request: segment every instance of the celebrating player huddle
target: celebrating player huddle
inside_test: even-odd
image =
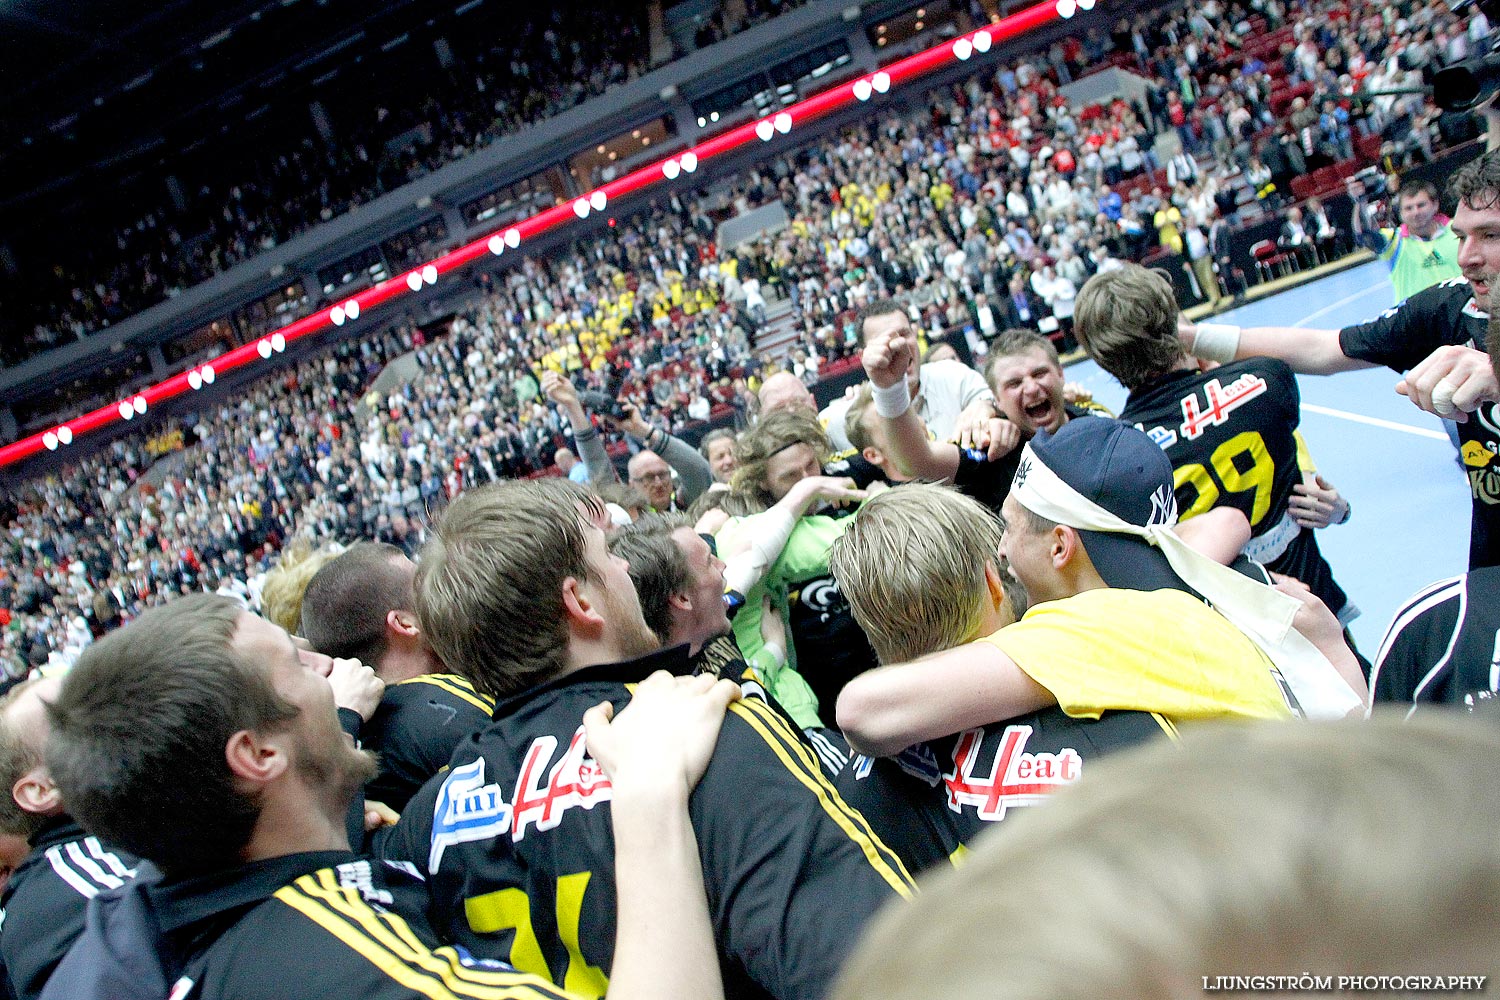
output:
[[[1072,328],[1084,350],[1130,392],[1118,419],[1067,395],[1056,346],[1032,330],[993,330],[983,376],[955,360],[930,360],[903,302],[869,301],[856,320],[868,385],[821,413],[796,377],[767,379],[756,426],[704,442],[712,463],[632,412],[644,448],[631,461],[649,494],[599,490],[563,477],[496,482],[458,495],[413,560],[396,546],[357,543],[305,582],[286,628],[222,594],[192,594],[153,609],[89,645],[67,677],[27,681],[0,703],[0,833],[22,841],[0,920],[2,979],[17,1000],[272,1000],[276,998],[679,998],[951,995],[942,978],[1003,948],[1006,995],[1048,995],[1075,962],[1095,995],[1174,996],[1196,983],[1178,965],[1232,977],[1265,955],[1302,967],[1373,953],[1402,973],[1438,934],[1452,962],[1493,962],[1496,907],[1494,736],[1435,723],[1366,722],[1374,700],[1492,710],[1500,687],[1496,563],[1500,561],[1500,406],[1487,297],[1500,269],[1500,154],[1486,154],[1455,177],[1461,279],[1423,290],[1379,319],[1334,332],[1184,323],[1170,281],[1133,263],[1100,270],[1078,293]],[[1344,628],[1358,613],[1319,550],[1316,530],[1349,519],[1349,504],[1319,476],[1300,437],[1297,372],[1332,372],[1379,363],[1406,372],[1400,389],[1420,406],[1460,421],[1474,512],[1470,575],[1424,588],[1401,612],[1371,666]],[[544,383],[595,463],[609,460],[573,385],[555,374]],[[1391,908],[1356,875],[1374,870],[1415,897]],[[1443,865],[1430,865],[1433,828],[1463,831]],[[954,909],[927,921],[917,878]],[[694,469],[693,498],[677,496],[673,461]],[[974,912],[1008,914],[976,928]]]

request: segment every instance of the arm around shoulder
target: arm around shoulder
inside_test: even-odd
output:
[[[871,757],[895,754],[914,743],[1005,720],[1034,711],[1056,702],[1052,694],[1028,675],[1000,648],[980,639],[909,663],[884,666],[858,676],[844,688],[837,705],[837,720],[852,748]]]

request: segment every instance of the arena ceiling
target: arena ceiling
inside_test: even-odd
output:
[[[306,129],[308,102],[328,90],[349,92],[410,79],[402,64],[420,60],[425,71],[434,67],[433,38],[503,38],[515,15],[510,0],[447,0],[441,3],[393,0],[372,4],[358,0],[164,0],[155,4],[108,2],[101,0],[0,0],[0,91],[6,96],[0,116],[0,173],[8,182],[0,192],[0,212],[36,203],[45,193],[52,204],[78,198],[80,189],[98,194],[99,183],[153,168],[175,153],[188,152],[220,136],[249,138],[297,113],[296,129]]]

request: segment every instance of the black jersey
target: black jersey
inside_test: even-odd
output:
[[[1484,350],[1488,314],[1474,300],[1470,284],[1460,277],[1423,290],[1369,322],[1344,328],[1339,334],[1340,346],[1347,357],[1382,365],[1404,374],[1440,347],[1455,345]],[[1461,457],[1473,496],[1469,569],[1500,565],[1500,457],[1500,405],[1485,402],[1463,423],[1457,425],[1461,446]]]
[[[609,815],[610,783],[587,753],[581,720],[585,710],[605,700],[624,705],[629,685],[662,668],[681,675],[693,669],[684,646],[627,662],[586,668],[501,703],[490,728],[461,745],[429,809],[420,810],[427,788],[414,800],[384,848],[428,871],[436,929],[478,956],[500,958],[592,998],[605,993],[615,938],[614,848]],[[730,994],[762,991],[778,998],[823,997],[866,920],[887,900],[911,893],[911,880],[902,862],[839,795],[814,752],[779,713],[755,698],[730,706],[712,760],[690,800],[715,936]]]
[[[1172,372],[1132,391],[1119,418],[1145,431],[1165,452],[1173,464],[1179,517],[1182,521],[1220,506],[1230,506],[1247,515],[1253,536],[1245,552],[1274,571],[1295,577],[1305,584],[1338,616],[1349,603],[1319,551],[1314,532],[1297,524],[1288,513],[1288,503],[1301,480],[1295,432],[1300,420],[1300,396],[1294,373],[1282,360],[1253,358],[1225,365],[1206,373],[1195,370]]]
[[[884,481],[885,477],[881,469],[868,461],[855,449],[835,454],[823,467],[823,474],[832,477],[845,477],[854,480],[857,488],[862,489],[877,481]]]
[[[1409,599],[1397,612],[1381,644],[1369,681],[1375,702],[1406,703],[1412,712],[1427,704],[1458,705],[1472,711],[1493,712],[1500,708],[1500,609],[1500,567],[1488,567],[1430,585]]]
[[[914,746],[893,757],[875,759],[856,755],[837,781],[840,790],[899,851],[906,851],[921,869],[944,859],[958,860],[977,835],[1003,821],[1015,809],[1039,804],[1055,791],[1079,780],[1089,762],[1111,753],[1167,734],[1176,738],[1172,723],[1153,713],[1129,711],[1106,712],[1097,720],[1072,718],[1055,706],[1037,712]]]
[[[322,851],[289,855],[252,863],[236,870],[173,882],[145,880],[106,900],[110,912],[92,916],[85,936],[59,969],[46,1000],[106,1000],[151,995],[179,1000],[286,1000],[290,998],[359,997],[365,1000],[417,1000],[421,998],[528,998],[566,1000],[570,996],[539,977],[519,973],[502,963],[476,960],[453,947],[439,947],[425,916],[427,896],[422,880],[411,870],[361,859],[346,851]]]
[[[129,853],[107,845],[87,833],[66,815],[50,819],[30,840],[31,852],[12,875],[0,900],[0,955],[13,997],[29,1000],[38,996],[54,969],[83,930],[85,910],[89,900],[100,893],[119,888],[135,877],[139,860]]]
[[[985,449],[959,449],[959,465],[952,479],[953,486],[962,493],[976,500],[998,513],[1008,495],[1024,449],[1024,444],[1018,444],[1014,449],[994,460],[988,459]],[[1068,419],[1110,414],[1106,409],[1096,404],[1065,404],[1064,409]]]
[[[807,564],[806,575],[786,579],[788,636],[795,652],[795,667],[817,699],[819,718],[824,726],[837,728],[835,709],[839,694],[849,681],[878,665],[878,659],[837,580],[827,566],[826,551]],[[857,510],[829,507],[818,511],[821,515],[837,520],[853,516]]]
[[[979,449],[960,449],[958,467],[952,479],[953,486],[960,492],[978,501],[998,514],[1008,494],[1025,447],[1018,444],[1016,448],[995,460],[989,460],[986,453]]]
[[[460,741],[488,725],[494,707],[493,700],[478,694],[467,680],[454,674],[427,674],[387,686],[379,706],[362,731],[363,745],[379,754],[379,774],[366,788],[366,798],[384,803],[399,813],[417,789],[446,766]]]

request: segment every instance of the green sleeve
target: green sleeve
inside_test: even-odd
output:
[[[799,520],[780,556],[768,572],[767,577],[778,584],[802,581],[825,574],[828,570],[828,552],[834,541],[842,535],[852,521],[851,517],[833,518],[822,515],[805,516]]]

